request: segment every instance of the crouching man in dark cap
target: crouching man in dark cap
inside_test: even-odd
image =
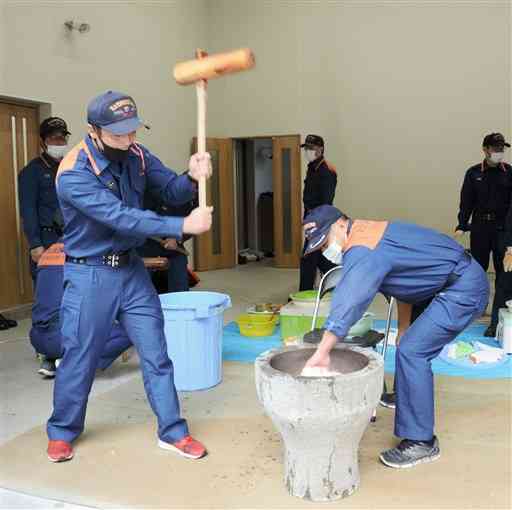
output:
[[[416,225],[396,222],[353,220],[332,206],[322,206],[313,210],[303,221],[307,242],[305,254],[320,250],[326,258],[337,265],[343,264],[343,274],[334,292],[330,313],[325,324],[326,331],[315,353],[305,366],[329,368],[331,351],[337,342],[343,341],[351,326],[359,320],[378,292],[396,297],[402,309],[432,299],[425,311],[413,322],[402,337],[396,352],[396,394],[395,435],[403,440],[395,447],[381,453],[380,460],[389,467],[406,468],[421,463],[435,461],[440,455],[439,441],[434,434],[434,392],[431,362],[440,352],[444,346],[450,342],[476,318],[481,315],[488,301],[489,287],[485,272],[460,244],[447,236],[430,229]]]

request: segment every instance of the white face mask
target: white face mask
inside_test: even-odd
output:
[[[308,162],[311,162],[317,159],[316,151],[314,150],[307,149],[306,151],[305,149],[305,157]]]
[[[331,262],[336,265],[341,265],[343,257],[343,253],[342,248],[338,243],[334,241],[328,245],[326,249],[322,252],[324,257]]]
[[[497,164],[502,162],[504,158],[504,152],[494,152],[490,154],[490,159],[492,162]]]
[[[68,151],[68,145],[48,145],[46,151],[52,158],[59,161],[62,160]]]

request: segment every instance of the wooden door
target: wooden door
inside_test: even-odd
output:
[[[30,274],[28,244],[23,233],[18,198],[17,176],[24,166],[39,153],[38,123],[37,112],[35,108],[5,103],[0,103],[0,237],[1,241],[0,246],[0,309],[13,307],[32,302],[32,282]]]
[[[208,232],[194,238],[194,253],[195,269],[201,271],[234,267],[236,263],[235,242],[235,217],[233,143],[232,139],[207,138],[206,147],[212,158],[212,166],[213,172],[212,176],[207,182],[207,204],[214,207],[212,229]],[[193,140],[193,150],[195,153],[196,140]]]
[[[275,257],[274,262],[276,267],[287,268],[299,268],[302,244],[302,220],[301,213],[302,209],[301,186],[302,179],[300,161],[300,134],[299,135],[272,137],[273,147],[273,158],[272,162],[273,170],[274,216],[274,249]]]

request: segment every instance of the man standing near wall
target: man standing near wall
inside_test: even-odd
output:
[[[30,258],[32,278],[35,282],[38,261],[46,248],[58,241],[62,234],[62,218],[56,192],[55,181],[58,165],[68,150],[67,141],[70,134],[65,121],[58,117],[49,117],[40,124],[40,143],[43,154],[32,160],[19,174],[19,192],[20,210],[23,221],[23,226],[30,248]]]
[[[511,203],[505,222],[505,232],[504,241],[505,253],[503,261],[504,269],[496,283],[496,291],[494,299],[491,318],[491,322],[488,331],[489,335],[495,336],[497,327],[499,320],[499,310],[506,307],[506,302],[512,298],[512,205]]]
[[[510,147],[501,133],[493,133],[486,136],[483,141],[484,160],[468,169],[465,176],[461,192],[460,207],[456,232],[456,237],[460,237],[467,231],[471,230],[470,239],[471,254],[484,270],[488,270],[491,252],[497,283],[503,270],[504,247],[503,243],[505,218],[511,202],[512,192],[512,167],[503,161],[505,147]],[[495,336],[495,329],[492,325],[485,331],[485,336]],[[471,217],[471,226],[468,225]]]
[[[305,143],[301,145],[305,153],[305,157],[308,162],[308,167],[303,189],[304,217],[313,209],[321,205],[332,205],[336,191],[337,179],[336,169],[324,157],[325,146],[323,138],[317,135],[310,134],[306,136]],[[314,252],[301,258],[300,273],[300,281],[299,290],[312,290],[314,286],[317,270],[318,268],[323,274],[334,266],[319,252]]]

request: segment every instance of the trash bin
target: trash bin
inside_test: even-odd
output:
[[[190,391],[206,389],[214,386],[220,383],[222,379],[222,354],[223,312],[232,305],[229,295],[214,292],[192,291],[186,292],[170,293],[159,295],[164,317],[164,327],[168,354],[174,365],[174,378],[177,391]]]

